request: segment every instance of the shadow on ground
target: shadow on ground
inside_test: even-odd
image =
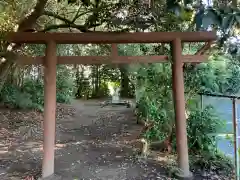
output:
[[[64,180],[79,180],[83,179],[90,180],[145,180],[170,179],[162,166],[152,161],[147,161],[139,157],[137,152],[128,144],[123,141],[132,137],[134,133],[138,133],[140,126],[136,124],[133,109],[124,107],[114,107],[108,106],[101,108],[100,103],[95,101],[74,101],[72,105],[75,110],[73,114],[69,116],[64,116],[57,120],[58,133],[56,140],[55,169],[56,174],[60,176]],[[26,141],[16,141],[14,148],[12,147],[2,153],[3,157],[0,162],[0,180],[16,180],[31,174],[36,178],[41,176],[42,141],[33,139]],[[0,147],[0,152],[2,152],[3,147]],[[0,144],[4,144],[2,138]]]

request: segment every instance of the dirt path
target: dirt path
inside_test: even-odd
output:
[[[58,134],[56,140],[55,171],[63,180],[143,180],[170,179],[165,176],[165,171],[160,165],[153,162],[148,162],[138,157],[132,147],[123,141],[132,137],[130,136],[139,130],[139,126],[137,125],[131,108],[121,107],[115,107],[107,106],[101,109],[99,102],[93,101],[81,102],[83,101],[73,101],[72,106],[76,109],[73,115],[60,119],[57,123]],[[8,153],[2,153],[3,158],[0,162],[0,179],[12,179],[17,180],[20,175],[33,174],[39,178],[41,172],[42,140],[33,140],[21,141],[16,142],[14,147],[8,149]],[[2,145],[0,151],[4,148]]]
[[[157,168],[160,168],[153,164],[148,164],[143,161],[138,159],[135,152],[133,151],[131,147],[123,143],[122,139],[123,139],[139,128],[134,120],[132,109],[128,109],[125,107],[115,107],[107,106],[103,108],[100,108],[99,104],[95,102],[88,102],[84,104],[75,101],[73,105],[76,109],[76,113],[74,117],[72,117],[72,121],[67,121],[62,124],[65,130],[62,136],[69,139],[60,139],[61,143],[67,143],[67,147],[57,152],[63,155],[56,157],[56,173],[60,175],[64,179],[75,179],[114,180],[146,179],[148,180],[152,179],[156,180],[163,176]]]

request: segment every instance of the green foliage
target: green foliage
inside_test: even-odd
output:
[[[206,29],[211,25],[215,25],[219,27],[222,31],[226,32],[230,29],[235,25],[239,25],[240,23],[239,19],[240,15],[240,10],[232,7],[226,7],[217,9],[209,7],[210,8],[200,10],[196,15],[196,21],[201,23],[197,24],[197,28],[198,30],[202,28]]]
[[[58,66],[57,67],[57,88],[57,102],[62,103],[69,103],[73,95],[74,83],[72,75],[68,72],[71,70],[67,68],[67,66],[60,65]]]
[[[84,97],[86,98],[90,98],[88,97],[92,94],[91,93],[92,90],[90,85],[88,79],[84,79],[80,82],[78,82],[76,83],[77,87],[77,92],[75,93],[75,97],[78,98]]]
[[[0,95],[0,101],[7,105],[11,107],[27,109],[28,108],[43,110],[44,100],[44,89],[43,80],[39,79],[26,78],[22,86],[20,87],[16,85],[12,84],[5,84],[3,89]],[[69,70],[64,66],[58,66],[57,69],[57,102],[62,103],[69,103],[73,93],[73,82],[71,76],[69,76]]]
[[[107,97],[109,94],[109,90],[108,86],[106,82],[101,82],[101,83],[99,87],[98,97]]]
[[[44,87],[43,82],[39,80],[26,79],[21,89],[26,93],[31,95],[31,98],[32,102],[33,102],[37,105],[39,105],[39,107],[43,106],[44,102],[44,90],[43,92]]]
[[[16,87],[14,85],[8,84],[10,85],[5,85],[1,93],[1,101],[12,106],[18,106],[18,103],[16,101],[17,97],[20,93],[20,90]]]
[[[191,155],[190,158],[190,166],[191,166],[193,171],[199,170],[200,169],[209,172],[217,172],[218,174],[222,174],[221,173],[230,179],[231,179],[234,173],[233,174],[234,165],[233,160],[229,157],[225,155],[220,152],[215,152],[214,154],[210,153],[204,153],[200,155]]]
[[[167,116],[168,115],[166,110],[164,109],[159,108],[159,106],[152,103],[153,104],[148,105],[148,117],[150,122],[154,122],[154,126],[144,134],[144,136],[147,140],[151,141],[152,140],[158,140],[162,141],[166,139],[172,130],[172,127]]]
[[[36,92],[31,89],[32,87],[34,90],[35,86],[33,85],[29,86],[30,83],[27,83],[25,87],[26,87],[26,89],[22,89],[14,85],[10,84],[5,84],[5,85],[0,96],[0,100],[6,105],[11,107],[27,109],[28,108],[35,108],[41,110],[42,110],[42,104],[39,103],[43,100],[41,100],[38,102],[39,99],[43,98],[43,96],[39,97],[37,97]],[[42,89],[37,89],[38,91]],[[33,94],[31,93],[32,91],[33,93]]]
[[[187,121],[188,142],[190,151],[194,153],[200,153],[200,154],[204,152],[213,153],[215,152],[217,148],[216,139],[217,133],[222,132],[221,130],[224,129],[225,125],[224,121],[219,118],[215,110],[210,106],[208,106],[202,110],[199,110],[191,111],[190,115]]]
[[[196,11],[195,19],[196,29],[198,30],[203,29],[207,29],[209,26],[214,25],[221,29],[224,32],[226,32],[234,26],[240,24],[240,12],[239,8],[233,6],[226,3],[227,4],[219,3],[214,3],[214,1],[211,1],[206,4],[206,2],[196,3],[198,4],[195,3],[191,0],[185,0],[183,4],[182,1],[168,0],[167,3],[167,9],[174,13],[175,15],[180,16],[186,11]],[[212,2],[212,4],[208,3]]]
[[[144,66],[144,65],[140,66],[137,72],[136,83],[136,99],[138,106],[138,114],[143,120],[152,122],[154,125],[147,133],[146,131],[145,137],[149,140],[164,140],[172,131],[174,117],[173,119],[173,110],[172,97],[171,80],[170,65],[164,64],[151,64],[153,65]]]
[[[185,72],[185,91],[189,93],[189,92],[193,91],[195,93],[206,93],[229,94],[236,94],[239,92],[240,88],[240,84],[238,80],[240,77],[240,70],[239,66],[235,63],[232,61],[234,60],[229,57],[223,56],[214,56],[213,57],[210,61],[206,63],[202,63],[198,65],[194,68],[191,67],[193,66],[186,67]]]
[[[108,82],[108,85],[114,88],[115,89],[116,88],[120,88],[120,83],[118,82]]]

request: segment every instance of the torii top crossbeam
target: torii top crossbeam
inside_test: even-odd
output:
[[[8,35],[7,39],[9,42],[16,43],[41,44],[48,44],[50,41],[56,44],[90,44],[88,43],[97,44],[115,44],[114,48],[112,50],[112,56],[58,56],[57,64],[106,64],[113,63],[111,64],[130,63],[145,63],[166,62],[169,60],[168,56],[141,56],[143,57],[135,56],[119,56],[117,50],[116,44],[138,43],[171,43],[178,38],[182,42],[210,42],[216,40],[217,37],[215,32],[136,32],[132,33],[128,32],[102,32],[80,33],[47,33],[39,32],[35,33],[27,32],[13,32]],[[18,63],[23,64],[43,64],[44,57],[28,57],[24,56],[18,58]],[[203,55],[185,55],[183,58],[183,62],[201,62],[208,59]]]
[[[123,43],[169,43],[178,38],[183,42],[208,42],[216,40],[217,37],[215,32],[136,32],[132,33],[118,32],[101,32],[79,33],[41,33],[17,32],[15,33],[10,33],[7,39],[10,42],[21,43],[44,44],[49,41],[53,41],[58,44],[90,44],[88,43],[97,44],[102,44]]]

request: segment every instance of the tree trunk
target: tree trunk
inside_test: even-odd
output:
[[[9,80],[7,81],[12,84],[17,85],[17,77],[21,74],[18,74],[17,69],[17,65],[15,63],[11,66],[10,71],[10,72],[8,76]]]
[[[77,91],[75,95],[77,98],[81,98],[83,94],[82,95],[82,90],[84,89],[83,85],[84,87],[84,71],[83,67],[80,66],[82,65],[75,65],[74,68],[76,73],[75,75],[76,81],[76,85]],[[81,67],[81,71],[80,69]]]
[[[93,97],[98,97],[99,95],[99,66],[97,65],[93,65],[92,68],[92,74],[93,88]]]
[[[232,0],[232,6],[236,8],[237,8],[238,4],[238,0]]]
[[[95,79],[95,91],[97,98],[99,95],[99,67],[100,66],[96,65],[96,72],[95,76],[96,74]]]
[[[17,30],[18,32],[25,31],[29,29],[32,29],[36,22],[39,17],[43,14],[44,8],[48,0],[38,0],[36,5],[34,9],[30,15],[26,16],[23,20],[19,22],[18,30]],[[4,84],[8,77],[11,67],[15,64],[11,57],[6,57],[6,61],[0,65],[0,91],[1,93]],[[22,45],[18,45],[14,46],[13,50],[19,49],[21,46]],[[14,52],[9,52],[12,53]]]
[[[19,72],[17,85],[19,87],[22,87],[24,82],[25,70],[25,68],[21,68],[20,67],[16,68],[18,69],[18,74]]]
[[[20,21],[19,26],[17,31],[19,32],[24,31],[31,30],[29,29],[34,29],[34,27],[33,27],[36,23],[37,19],[42,15],[44,11],[44,7],[46,6],[48,0],[38,0],[35,7],[30,15],[26,16],[23,20]]]
[[[7,79],[12,66],[13,66],[13,63],[11,61],[7,61],[3,63],[2,63],[0,67],[0,94],[1,92],[3,87]]]
[[[127,71],[125,66],[122,66],[118,69],[120,69],[121,77],[121,97],[129,97],[129,84],[130,82]]]

